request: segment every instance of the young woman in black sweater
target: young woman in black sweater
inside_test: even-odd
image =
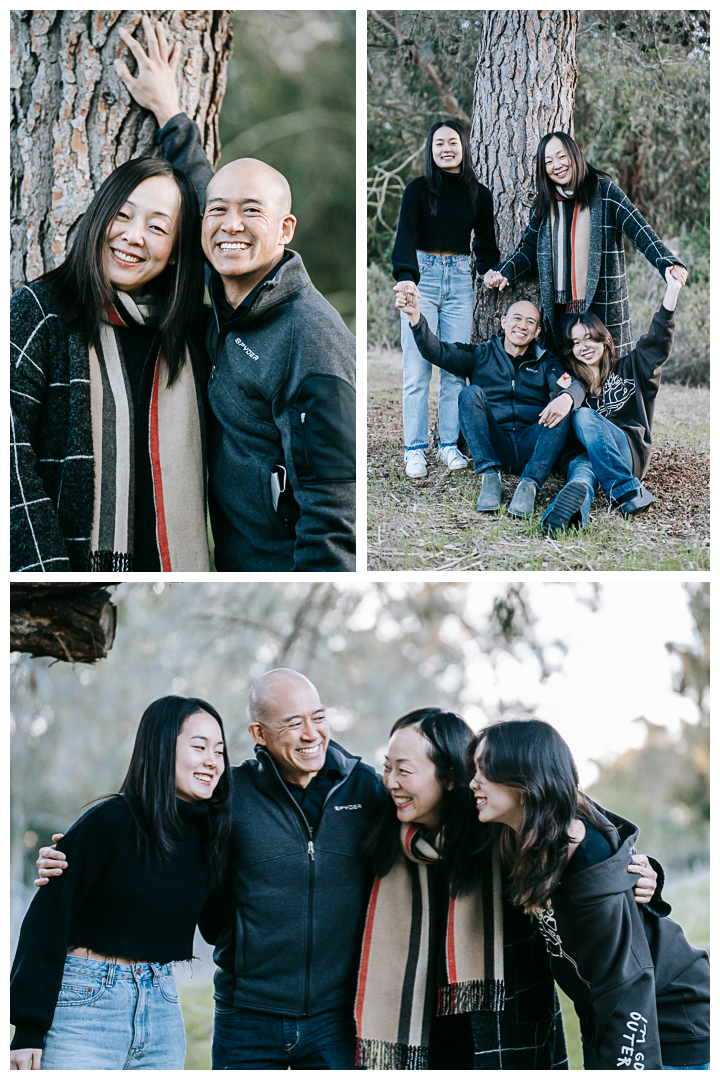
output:
[[[414,292],[420,297],[420,308],[432,331],[443,341],[470,342],[472,330],[473,298],[471,251],[477,274],[482,275],[500,257],[495,240],[492,197],[488,189],[478,182],[472,168],[468,135],[459,123],[449,120],[432,125],[425,144],[425,175],[410,182],[404,192],[392,258],[393,274],[398,283],[394,291]],[[428,396],[432,366],[419,355],[407,318],[401,318],[401,337],[403,352],[403,414],[406,474],[414,478],[427,475],[425,453],[428,447]],[[456,447],[459,433],[458,396],[465,381],[441,370],[438,412],[441,460],[451,469],[465,468],[467,460]]]
[[[586,312],[572,317],[565,331],[563,362],[567,369],[587,389],[584,405],[573,414],[574,437],[569,438],[562,455],[567,462],[567,482],[543,516],[543,533],[555,537],[573,524],[586,527],[591,506],[600,485],[612,508],[628,519],[649,507],[656,500],[641,482],[649,466],[652,450],[652,426],[655,402],[661,379],[661,366],[669,357],[674,333],[677,298],[687,276],[685,268],[677,267],[677,276],[669,275],[664,299],[648,331],[629,354],[618,357],[611,332],[594,313]]]
[[[470,747],[468,764],[475,772],[471,785],[480,822],[488,824],[486,850],[496,849],[506,871],[510,902],[530,915],[544,937],[554,978],[573,1002],[580,1021],[585,1069],[708,1069],[709,1056],[709,965],[707,953],[688,944],[680,926],[665,917],[671,909],[656,892],[650,904],[640,909],[634,901],[625,866],[635,850],[639,830],[634,824],[594,804],[579,791],[577,770],[568,746],[551,725],[533,719],[496,724],[479,732]]]
[[[61,877],[53,877],[35,897],[23,922],[11,976],[11,1022],[16,1026],[11,1048],[11,1069],[183,1069],[185,1049],[184,1027],[172,970],[173,962],[192,959],[194,930],[198,923],[207,940],[215,939],[218,891],[223,877],[230,824],[228,763],[221,717],[201,699],[168,696],[149,705],[141,720],[128,772],[119,792],[83,814],[62,840],[68,863]]]

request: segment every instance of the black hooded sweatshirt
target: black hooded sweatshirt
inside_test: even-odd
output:
[[[636,904],[632,890],[635,879],[627,873],[639,831],[633,823],[596,806],[605,823],[615,828],[607,837],[614,855],[562,880],[551,896],[551,908],[536,918],[545,936],[555,981],[572,1000],[579,1018],[586,1052],[586,1065],[600,1069],[660,1069],[665,1065],[691,1065],[709,1062],[709,963],[707,953],[690,945],[680,926],[664,916],[670,909],[657,890],[650,909]]]

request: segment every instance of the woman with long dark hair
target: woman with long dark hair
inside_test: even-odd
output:
[[[11,567],[15,572],[209,570],[206,516],[201,332],[204,264],[197,197],[188,178],[160,158],[139,158],[122,164],[103,182],[83,217],[69,255],[60,266],[17,290],[11,300]]]
[[[614,339],[617,356],[622,358],[634,348],[623,244],[624,234],[668,281],[672,276],[684,283],[687,273],[682,263],[662,242],[622,190],[587,162],[573,137],[557,130],[541,137],[535,161],[535,198],[528,226],[517,249],[483,277],[487,288],[511,286],[527,275],[538,273],[541,293],[546,347],[559,356],[566,326],[571,316],[591,310],[605,324]]]
[[[670,355],[675,325],[674,314],[682,282],[670,275],[663,301],[648,331],[629,354],[618,358],[611,333],[595,314],[587,312],[573,316],[566,329],[562,361],[570,372],[586,389],[585,405],[573,414],[574,439],[569,439],[562,456],[567,461],[567,482],[543,516],[543,533],[554,537],[573,525],[586,526],[591,506],[599,486],[603,486],[609,505],[627,518],[647,509],[656,499],[641,482],[649,466],[652,450],[652,426],[655,402],[661,379],[661,366]]]
[[[185,1049],[184,1028],[171,964],[192,958],[195,925],[212,941],[218,930],[217,900],[225,870],[230,824],[230,786],[222,720],[214,708],[201,699],[170,696],[154,701],[143,713],[128,771],[119,792],[91,808],[73,825],[62,841],[68,865],[60,877],[53,877],[35,897],[23,922],[11,976],[11,1022],[16,1026],[11,1048],[11,1068],[76,1069],[183,1069]]]
[[[359,1064],[370,1069],[503,1069],[567,1068],[562,1022],[542,937],[523,913],[505,902],[498,854],[476,856],[483,832],[473,811],[464,756],[474,734],[460,716],[435,707],[411,711],[393,725],[384,768],[384,783],[391,797],[367,839],[376,876],[371,896],[363,941],[356,1007]]]
[[[671,908],[656,895],[651,906],[638,910],[625,869],[635,850],[639,829],[629,821],[596,805],[579,790],[578,772],[567,744],[549,724],[533,719],[505,722],[483,729],[470,744],[468,764],[475,771],[471,783],[479,821],[488,827],[483,850],[499,854],[509,889],[509,899],[520,910],[529,914],[545,938],[554,978],[573,1002],[581,1024],[585,1069],[656,1068],[706,1069],[709,1058],[709,965],[706,953],[689,945],[678,925],[664,917]]]
[[[471,341],[473,308],[472,259],[480,276],[500,257],[495,239],[492,197],[488,189],[477,181],[472,168],[469,140],[465,129],[453,119],[432,124],[425,145],[425,175],[410,182],[404,192],[392,258],[393,275],[398,282],[395,292],[416,293],[431,330],[442,340],[465,343]],[[418,352],[407,317],[400,320],[403,355],[403,414],[406,474],[413,479],[427,474],[425,453],[428,447],[428,397],[432,367]],[[458,397],[465,380],[441,370],[438,409],[440,448],[439,457],[451,471],[467,466],[467,458],[456,448],[459,434]]]

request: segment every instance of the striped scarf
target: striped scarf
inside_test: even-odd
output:
[[[551,237],[555,302],[564,305],[567,313],[581,313],[585,310],[590,242],[590,208],[579,209],[577,201],[572,201],[572,214],[566,201],[558,198],[558,207],[551,203]],[[572,195],[568,192],[562,192],[566,197]]]
[[[481,1011],[497,1011],[504,1008],[503,925],[500,865],[497,850],[489,857],[481,888],[469,896],[450,898],[442,948],[437,948],[435,906],[428,868],[439,861],[440,853],[425,839],[421,827],[405,824],[400,827],[400,849],[391,873],[374,881],[365,926],[355,1010],[357,1030],[357,1065],[370,1069],[427,1069],[430,1025],[433,1014],[447,1015]]]
[[[120,292],[101,323],[98,339],[89,345],[91,413],[94,466],[94,497],[89,570],[96,571],[132,571],[133,564],[134,462],[135,421],[132,396],[117,328],[133,324],[152,325],[156,318],[153,303]],[[156,535],[162,571],[209,571],[209,560],[205,508],[205,483],[198,397],[192,365],[188,356],[173,387],[167,388],[167,363],[159,349],[154,362],[148,429],[149,446],[156,519]]]

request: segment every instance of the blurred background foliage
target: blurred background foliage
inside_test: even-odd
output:
[[[292,247],[299,251],[315,285],[337,309],[353,331],[355,327],[355,11],[336,10],[270,11],[236,11],[233,15],[234,38],[233,55],[229,65],[227,89],[218,123],[223,150],[219,165],[243,156],[257,156],[287,176],[293,193],[293,211],[299,220]]]
[[[638,11],[581,11],[577,43],[578,79],[574,117],[575,137],[588,159],[620,185],[670,247],[691,269],[690,285],[680,296],[678,326],[672,355],[664,369],[664,380],[705,386],[709,379],[709,249],[710,167],[709,144],[709,11],[642,10]],[[399,320],[387,291],[392,288],[390,258],[402,191],[409,180],[422,173],[422,155],[416,155],[432,122],[447,115],[438,87],[449,88],[458,101],[457,119],[472,115],[473,80],[482,23],[481,11],[432,11],[370,12],[368,23],[368,162],[370,191],[368,222],[368,339],[375,343],[399,347]],[[663,281],[631,244],[627,246],[628,282],[636,338],[645,332],[664,292]],[[394,171],[405,165],[378,195],[378,168]],[[427,76],[429,62],[438,78],[435,82]]]
[[[472,666],[480,656],[494,663],[533,663],[540,681],[562,668],[565,648],[572,638],[571,622],[562,641],[541,640],[527,587],[519,582],[483,586],[488,602],[481,611],[464,586],[456,583],[263,584],[122,584],[112,593],[117,609],[117,636],[109,656],[93,665],[58,662],[11,653],[11,875],[13,940],[32,895],[37,847],[50,841],[52,832],[66,830],[87,801],[117,789],[125,773],[140,716],[149,702],[167,693],[197,695],[210,701],[225,719],[230,758],[235,763],[253,752],[246,719],[247,692],[252,682],[272,666],[291,666],[304,672],[320,686],[334,738],[375,765],[393,720],[411,709],[432,703],[472,715],[466,694]],[[709,941],[709,705],[709,585],[695,583],[685,586],[697,633],[691,646],[668,643],[668,651],[680,660],[675,691],[691,698],[698,708],[698,723],[685,723],[679,741],[645,718],[645,745],[600,765],[600,775],[588,794],[641,825],[643,848],[661,860],[671,881],[665,892],[693,943],[704,945]],[[211,950],[197,937],[195,972],[180,973],[181,996],[188,1033],[187,1069],[208,1068],[212,1025]],[[515,699],[510,677],[506,697],[496,705],[476,701],[491,720],[528,714],[534,703]],[[595,612],[602,601],[601,586],[558,584],[543,587],[570,590],[575,603]]]

